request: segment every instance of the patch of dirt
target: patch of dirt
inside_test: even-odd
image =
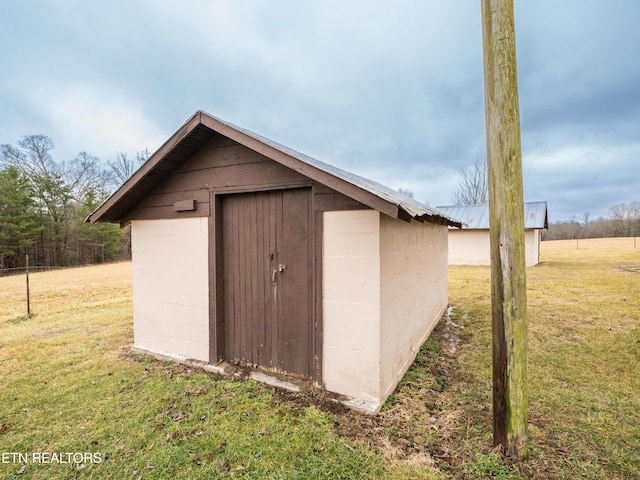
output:
[[[624,265],[619,267],[620,270],[626,272],[636,273],[640,273],[640,264],[636,264],[632,265]]]
[[[319,389],[308,389],[295,393],[278,390],[279,397],[285,401],[290,401],[300,408],[312,406],[335,415],[335,431],[348,439],[368,445],[378,451],[390,462],[402,462],[410,466],[434,467],[456,479],[480,478],[471,472],[470,465],[476,461],[476,454],[502,453],[492,445],[491,386],[481,387],[472,384],[474,380],[465,377],[459,358],[472,334],[465,329],[466,315],[462,314],[454,321],[448,314],[443,317],[432,333],[433,338],[423,355],[425,347],[378,415],[369,415],[355,411],[334,400],[331,395]],[[535,461],[517,464],[524,478],[547,479],[556,477],[556,473],[548,463]],[[542,430],[546,424],[543,418],[531,416],[531,424]],[[502,456],[503,465],[514,465],[512,461]],[[535,457],[536,453],[530,451],[530,456]],[[545,442],[540,436],[537,441]]]
[[[481,408],[454,402],[454,394],[464,389],[464,379],[460,379],[457,355],[464,343],[464,325],[455,323],[449,316],[445,314],[432,333],[439,343],[439,351],[418,358],[411,369],[420,369],[420,373],[408,373],[378,415],[369,415],[357,412],[331,399],[331,395],[318,389],[295,392],[278,391],[279,397],[286,401],[293,401],[302,407],[312,406],[332,413],[336,419],[335,430],[342,436],[370,445],[391,461],[403,461],[411,465],[436,466],[445,471],[472,460],[471,456],[463,450],[466,445],[464,436],[470,427],[491,422],[490,414],[485,406]]]

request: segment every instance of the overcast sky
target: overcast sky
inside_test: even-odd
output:
[[[105,160],[115,158],[117,152],[155,151],[197,110],[203,110],[311,156],[395,188],[407,188],[429,206],[450,205],[460,167],[486,157],[480,0],[313,1],[287,0],[122,0],[100,1],[74,0],[0,1],[0,144],[16,144],[22,135],[43,134],[51,137],[56,147],[52,154],[57,161],[73,159],[81,150]],[[604,215],[612,205],[640,200],[640,0],[515,0],[525,201],[548,201],[550,222]]]

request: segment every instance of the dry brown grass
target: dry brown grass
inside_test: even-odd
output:
[[[162,473],[205,479],[233,466],[229,476],[260,478],[270,471],[287,478],[287,462],[306,475],[322,470],[346,478],[439,478],[439,474],[458,479],[500,478],[505,479],[640,479],[640,250],[633,248],[632,238],[583,241],[542,242],[542,264],[527,269],[529,326],[530,460],[519,466],[504,463],[493,449],[491,429],[491,338],[489,267],[450,267],[450,301],[454,305],[453,322],[441,322],[418,354],[418,358],[380,415],[370,418],[309,396],[283,394],[259,385],[221,380],[149,359],[136,359],[126,353],[131,343],[131,264],[125,263],[31,275],[33,319],[27,320],[23,276],[0,278],[0,360],[2,364],[0,398],[0,439],[4,449],[19,451],[55,449],[98,449],[113,455],[108,463],[80,471],[86,478],[124,478],[139,470],[149,478],[160,478]],[[188,430],[182,422],[159,425],[158,413],[173,408],[192,413]],[[45,466],[26,470],[30,478],[66,478],[77,473]],[[0,465],[0,473],[14,474],[18,467]],[[181,433],[180,442],[167,441],[167,433]],[[256,444],[255,431],[270,431]],[[209,391],[208,395],[184,396],[191,391]],[[224,440],[230,447],[223,453],[217,448]],[[202,455],[202,466],[193,463],[194,455]],[[155,470],[143,470],[146,464],[155,464]]]
[[[124,304],[131,301],[132,293],[131,262],[122,262],[81,268],[75,268],[43,272],[31,272],[29,280],[30,286],[31,312],[35,315],[42,313],[50,314],[72,311],[74,307],[88,306],[99,307],[117,301]],[[21,318],[27,314],[26,293],[26,281],[25,274],[0,278],[0,322]]]
[[[273,388],[250,381],[235,381],[129,353],[132,340],[131,263],[31,274],[33,318],[26,318],[25,275],[0,278],[0,454],[14,452],[29,456],[37,452],[97,453],[103,461],[99,463],[23,463],[0,458],[0,478],[64,479],[181,478],[198,479],[221,478],[348,478],[356,479],[399,478],[433,478],[433,471],[423,466],[386,461],[381,453],[362,442],[353,441],[336,434],[333,413],[310,402],[281,398]]]
[[[527,269],[528,314],[529,326],[528,344],[530,459],[517,466],[501,458],[492,443],[492,416],[490,269],[484,266],[456,266],[449,269],[450,300],[454,307],[453,322],[442,321],[423,347],[415,363],[379,417],[365,424],[344,420],[346,434],[380,436],[409,459],[426,451],[441,471],[457,479],[499,478],[504,479],[640,479],[640,253],[628,239],[591,240],[584,248],[576,249],[575,242],[544,242],[542,248],[542,264]]]
[[[552,255],[561,250],[569,249],[570,250],[590,249],[601,250],[612,250],[619,251],[640,249],[640,238],[635,237],[618,237],[614,238],[594,238],[582,239],[564,240],[546,241],[542,243],[542,251]]]
[[[640,471],[640,250],[633,248],[633,239],[593,239],[576,245],[575,241],[542,242],[542,264],[527,270],[529,341],[529,371],[531,458],[522,468],[529,478],[639,478]],[[458,356],[460,377],[451,393],[450,402],[469,402],[460,414],[467,433],[458,432],[458,436],[469,440],[470,449],[483,451],[490,447],[491,376],[490,287],[489,267],[451,267],[450,272],[450,298],[456,308],[456,322],[464,324],[463,343]]]

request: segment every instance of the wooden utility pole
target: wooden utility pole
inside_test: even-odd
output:
[[[518,98],[513,0],[482,0],[482,14],[485,90],[485,105],[490,215],[491,275],[493,354],[493,397],[494,445],[501,445],[509,456],[522,459],[528,456],[527,436],[528,416],[526,289],[524,235],[524,212],[519,110]]]

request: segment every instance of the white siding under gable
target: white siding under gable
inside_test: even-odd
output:
[[[490,238],[488,230],[460,229],[449,229],[448,253],[449,265],[490,265]]]
[[[449,229],[449,265],[490,265],[490,233],[488,229],[483,230],[477,229]],[[541,229],[532,229],[524,231],[524,236],[525,256],[526,266],[536,266],[540,261],[540,253]]]
[[[142,349],[209,362],[208,223],[208,217],[196,218],[132,221],[133,292],[134,302],[134,346]]]

